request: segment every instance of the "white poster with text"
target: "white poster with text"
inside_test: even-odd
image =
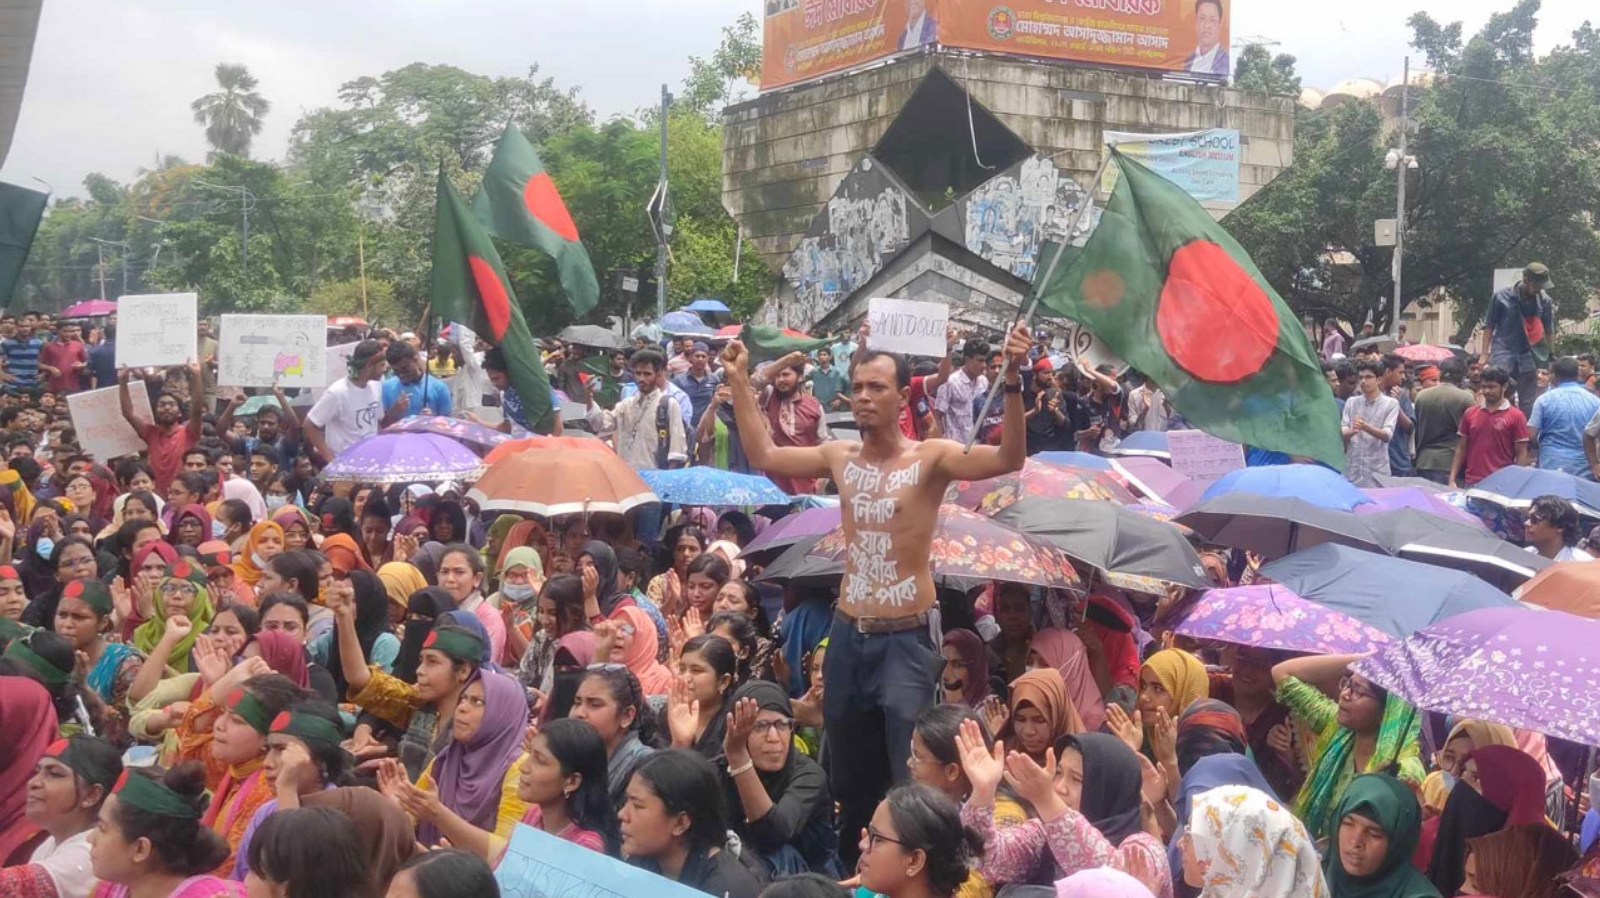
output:
[[[115,356],[117,367],[155,367],[183,365],[198,361],[197,342],[197,295],[193,293],[119,296]]]
[[[1170,460],[1172,469],[1198,483],[1209,485],[1228,473],[1245,467],[1243,449],[1240,444],[1225,440],[1199,430],[1174,430],[1167,433]]]
[[[870,326],[869,347],[907,355],[941,358],[947,350],[946,334],[949,318],[949,308],[946,304],[874,297],[869,300],[868,319]]]
[[[218,384],[228,386],[251,387],[325,387],[328,383],[326,341],[327,317],[322,315],[237,315],[222,315],[218,343]]]
[[[103,463],[122,456],[136,455],[146,448],[146,443],[121,414],[118,385],[69,395],[67,399],[70,416],[81,448],[96,460]],[[129,395],[135,416],[143,424],[152,423],[153,417],[148,395],[142,381],[136,379],[130,383]]]

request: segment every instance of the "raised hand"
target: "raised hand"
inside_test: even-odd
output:
[[[1143,743],[1143,732],[1140,712],[1136,708],[1131,718],[1118,704],[1108,703],[1106,707],[1105,722],[1108,730],[1119,738],[1133,750],[1139,753]]]
[[[748,373],[749,355],[747,349],[741,340],[735,339],[728,342],[721,355],[725,373],[731,377],[746,377]]]
[[[724,741],[724,751],[730,768],[741,767],[750,760],[748,748],[748,738],[753,732],[760,706],[754,699],[746,698],[737,702],[727,717]]]
[[[595,643],[594,658],[603,662],[609,660],[613,649],[619,636],[617,624],[610,620],[604,620],[594,625],[592,629],[596,639]]]
[[[1143,800],[1154,806],[1167,799],[1168,791],[1166,776],[1144,754],[1136,752],[1141,767],[1141,795]]]
[[[1125,872],[1146,887],[1152,896],[1162,894],[1162,877],[1156,862],[1145,849],[1141,848],[1126,852],[1118,852],[1123,861]]]
[[[580,575],[585,601],[592,600],[598,601],[598,570],[590,565],[582,569]]]
[[[692,639],[705,633],[704,621],[698,608],[690,607],[683,616],[683,626],[686,636]]]
[[[997,740],[992,750],[985,747],[983,735],[975,721],[963,720],[957,735],[957,749],[962,766],[972,787],[972,799],[980,804],[991,803],[1005,772],[1005,755],[1003,742]]]
[[[133,616],[135,605],[134,596],[125,578],[119,576],[112,581],[109,588],[113,602],[114,621],[119,625],[128,620]]]
[[[193,630],[193,626],[189,618],[183,615],[177,615],[166,620],[162,639],[171,645],[175,645],[190,634]]]
[[[418,541],[413,535],[401,533],[395,535],[393,539],[394,549],[394,558],[399,559],[410,559],[419,549]]]
[[[675,679],[669,693],[666,716],[673,747],[687,748],[694,746],[698,734],[700,709],[698,700],[692,697],[688,683],[680,677]]]
[[[276,785],[279,792],[291,792],[295,794],[315,787],[318,779],[318,768],[311,758],[304,744],[297,740],[292,740],[285,745],[280,755],[280,766]]]
[[[401,801],[401,794],[410,784],[405,772],[399,762],[393,759],[384,759],[376,766],[376,776],[379,792],[403,808]]]
[[[208,635],[203,634],[195,640],[192,656],[194,665],[207,687],[213,687],[226,676],[232,663],[220,641],[214,639]],[[173,621],[181,618],[175,618],[168,621],[169,627]]]
[[[1269,731],[1267,740],[1270,747],[1286,762],[1293,767],[1297,765],[1297,760],[1294,754],[1292,734],[1289,725],[1285,722],[1281,722],[1272,727]]]
[[[366,761],[382,757],[388,753],[388,747],[383,743],[373,738],[370,727],[363,725],[358,725],[354,734],[351,738],[341,743],[341,747],[358,760]]]
[[[990,734],[998,734],[1009,718],[1009,708],[1005,701],[998,696],[991,694],[984,699],[979,710],[981,715]]]
[[[667,661],[669,668],[675,670],[680,659],[683,648],[689,638],[685,630],[681,619],[675,616],[667,616],[668,638],[669,649]]]
[[[1049,803],[1055,796],[1054,787],[1057,765],[1053,747],[1046,750],[1045,765],[1041,766],[1025,753],[1012,751],[1005,758],[1004,779],[1024,800],[1038,808]]]
[[[1164,709],[1157,709],[1149,728],[1149,738],[1153,754],[1160,761],[1176,768],[1176,726],[1170,714]]]

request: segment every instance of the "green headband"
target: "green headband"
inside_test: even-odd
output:
[[[203,568],[184,559],[180,560],[164,568],[163,579],[174,579],[189,582],[203,591],[208,583],[207,573]]]
[[[227,710],[243,719],[260,734],[265,735],[269,732],[272,716],[268,709],[258,698],[242,687],[236,687],[225,702]]]
[[[293,736],[304,741],[321,743],[334,748],[339,748],[345,737],[341,727],[322,717],[310,713],[285,711],[279,713],[272,723],[269,733]]]
[[[12,641],[7,647],[3,656],[15,659],[27,665],[42,677],[47,685],[54,686],[65,684],[71,679],[71,671],[63,671],[32,650],[24,639],[19,638]]]
[[[185,819],[199,819],[202,815],[193,806],[162,783],[153,778],[128,771],[124,771],[113,790],[119,801],[137,809],[161,816]]]
[[[0,649],[15,640],[24,638],[33,632],[35,628],[7,618],[0,618]]]
[[[58,761],[73,771],[79,778],[91,784],[106,785],[105,778],[106,774],[120,772],[120,763],[114,770],[98,769],[84,757],[79,738],[89,738],[75,736],[59,739],[46,749],[44,756]]]
[[[66,585],[62,591],[62,596],[79,599],[102,616],[112,614],[114,607],[113,600],[108,588],[100,580],[92,579],[75,581]]]
[[[484,653],[484,643],[474,632],[458,627],[446,625],[436,627],[424,641],[423,648],[436,650],[455,659],[476,664],[480,662]]]

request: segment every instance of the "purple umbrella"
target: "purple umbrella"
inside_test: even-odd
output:
[[[1592,686],[1600,677],[1600,621],[1551,610],[1514,606],[1481,609],[1448,618],[1414,633],[1403,641],[1390,643],[1356,665],[1355,671],[1420,708],[1465,718],[1476,718],[1590,745],[1600,744],[1600,695]]]
[[[475,480],[484,472],[483,462],[470,448],[451,438],[430,433],[385,432],[363,438],[340,452],[322,472],[326,479],[378,484],[389,483],[438,482],[449,480]]]
[[[432,434],[451,438],[474,449],[480,456],[486,453],[495,446],[512,439],[510,435],[491,428],[461,419],[441,416],[414,416],[402,420],[384,429],[384,433],[407,433]]]
[[[837,506],[809,509],[781,518],[757,535],[741,552],[742,558],[758,553],[785,549],[808,538],[818,537],[840,526],[841,510]]]
[[[1112,468],[1122,474],[1134,488],[1154,500],[1181,510],[1186,509],[1198,501],[1206,486],[1176,471],[1159,459],[1150,457],[1124,457],[1111,461]]]
[[[1477,517],[1424,490],[1412,487],[1398,488],[1366,488],[1361,491],[1372,499],[1372,503],[1357,505],[1353,510],[1356,515],[1365,515],[1402,508],[1410,508],[1459,522],[1470,524],[1481,529],[1486,533],[1490,532]]]
[[[1353,617],[1301,598],[1283,586],[1274,584],[1209,590],[1185,610],[1171,628],[1177,633],[1195,638],[1218,640],[1254,647],[1320,654],[1352,654],[1364,652],[1392,641],[1387,634]]]

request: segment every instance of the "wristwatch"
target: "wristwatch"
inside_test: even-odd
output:
[[[1022,390],[1022,385],[1020,381],[1013,383],[1003,383],[1003,389],[1006,394],[1020,394]]]

